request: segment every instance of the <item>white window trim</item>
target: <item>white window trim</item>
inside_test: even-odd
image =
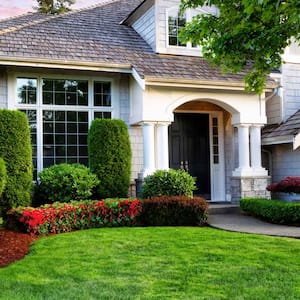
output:
[[[120,118],[120,110],[119,87],[118,80],[111,77],[81,76],[69,74],[57,75],[56,74],[19,72],[8,72],[8,109],[33,110],[37,110],[37,172],[40,172],[43,168],[43,132],[42,130],[43,118],[42,114],[43,110],[51,110],[55,111],[59,110],[78,111],[84,111],[88,112],[88,117],[89,127],[94,119],[94,112],[111,112],[111,119]],[[42,104],[42,78],[55,79],[65,79],[84,80],[88,81],[88,106],[62,105],[54,105]],[[37,79],[37,99],[36,104],[21,104],[17,103],[17,78],[30,78]],[[93,81],[107,82],[111,82],[111,107],[103,106],[93,106]]]

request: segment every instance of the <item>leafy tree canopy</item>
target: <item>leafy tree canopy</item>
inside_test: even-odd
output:
[[[70,7],[72,5],[75,3],[75,0],[37,0],[38,6],[36,9],[38,12],[49,14],[62,14],[71,10]]]
[[[221,66],[224,72],[240,72],[248,63],[250,67],[245,76],[246,90],[261,93],[265,87],[266,81],[266,76],[271,72],[279,69],[282,62],[281,56],[286,48],[294,38],[299,45],[300,41],[300,1],[290,0],[181,0],[181,10],[182,12],[188,8],[195,8],[203,6],[216,6],[219,12],[215,15],[211,14],[198,14],[186,27],[181,33],[181,39],[184,41],[190,41],[203,47],[202,48],[203,56],[209,60],[214,66]]]

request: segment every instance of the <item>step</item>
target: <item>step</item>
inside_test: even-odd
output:
[[[209,205],[209,215],[224,214],[231,214],[238,213],[240,212],[240,208],[239,205],[235,204],[216,204],[212,203],[210,204]]]

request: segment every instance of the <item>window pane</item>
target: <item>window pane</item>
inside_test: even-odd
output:
[[[94,106],[111,106],[111,83],[105,82],[94,82]]]
[[[43,86],[42,84],[43,92],[43,104],[68,105],[77,105],[88,106],[88,80],[81,80],[81,81],[69,79],[43,79]],[[52,93],[52,97],[50,96]]]
[[[48,165],[51,164],[57,164],[63,162],[74,162],[85,161],[87,164],[87,145],[88,123],[88,112],[80,111],[53,111],[45,110],[43,112],[44,120],[43,124],[44,136],[43,155],[44,153],[44,164]],[[45,130],[49,131],[46,134]],[[48,117],[52,115],[52,118]]]
[[[22,104],[36,104],[36,99],[37,99],[36,95],[37,87],[37,79],[27,78],[17,78],[17,103]]]
[[[184,15],[180,15],[179,12],[171,13],[169,17],[168,18],[168,39],[169,45],[174,46],[186,46],[186,43],[183,43],[179,41],[179,34],[180,30],[186,26],[186,16]]]

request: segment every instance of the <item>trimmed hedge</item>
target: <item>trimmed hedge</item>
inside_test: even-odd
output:
[[[98,182],[97,176],[91,173],[89,169],[85,166],[80,164],[70,164],[62,163],[64,164],[54,165],[45,169],[39,173],[39,178],[40,182],[36,189],[36,198],[38,198],[40,203],[39,204],[51,203],[59,201],[62,202],[68,202],[72,200],[85,200],[90,199],[93,193],[93,189],[97,186]]]
[[[4,160],[1,157],[0,160],[0,199],[1,197],[1,196],[4,190],[6,184],[7,178],[7,176],[5,164]]]
[[[241,199],[240,204],[241,209],[246,212],[252,215],[272,223],[279,224],[284,224],[289,225],[300,226],[300,203],[294,202],[294,203],[277,200],[261,199],[252,199],[246,198],[248,199]]]
[[[30,233],[31,234],[47,234],[51,233],[55,234],[60,233],[83,229],[94,228],[120,226],[133,226],[136,222],[137,217],[141,210],[141,203],[137,200],[128,199],[122,200],[118,200],[106,199],[108,200],[96,201],[91,201],[72,202],[67,204],[61,203],[55,203],[39,207],[40,208],[22,207],[8,211],[6,225],[9,228]]]
[[[2,157],[5,162],[7,174],[7,182],[0,201],[0,210],[2,207],[2,214],[6,212],[10,207],[25,206],[30,205],[31,200],[33,173],[32,160],[32,152],[30,136],[30,131],[27,117],[23,112],[3,109],[4,110],[0,110],[0,157]]]
[[[186,196],[191,197],[193,196],[193,192],[196,188],[195,184],[195,180],[193,177],[183,170],[177,170],[171,169],[169,170],[158,170],[151,175],[147,176],[144,180],[144,183],[142,191],[142,196],[145,200],[145,198],[161,196]]]
[[[96,174],[100,182],[97,189],[97,196],[100,198],[115,197],[127,197],[128,191],[130,186],[131,166],[131,148],[127,126],[123,120],[95,119],[91,125],[88,136],[88,142],[89,162],[91,171]]]
[[[190,226],[202,225],[206,223],[208,215],[208,205],[204,198],[198,197],[191,198],[186,196],[174,196],[170,197],[164,196],[159,197],[153,197],[142,201],[142,211],[139,217],[140,223],[146,226],[185,226],[192,225]]]

